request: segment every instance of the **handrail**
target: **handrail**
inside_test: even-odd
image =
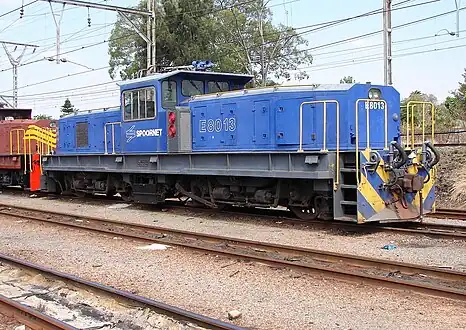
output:
[[[355,125],[356,149],[355,147],[356,153],[356,172],[357,186],[360,182],[359,177],[359,133],[358,113],[359,111],[359,103],[365,101],[363,102],[382,102],[384,105],[384,132],[384,149],[387,150],[388,148],[388,106],[386,100],[379,100],[363,98],[361,99],[357,99],[355,103]],[[368,103],[366,103],[366,148],[368,150],[370,150],[370,135],[369,114],[369,110],[378,110],[376,109],[370,109]]]
[[[415,107],[418,105],[422,105],[422,140],[425,141],[425,114],[426,106],[429,105],[431,110],[431,134],[432,144],[434,144],[435,130],[435,106],[432,102],[418,101],[409,101],[406,106],[407,108],[407,143],[408,141],[407,147],[414,149],[415,145],[415,136],[414,115]],[[411,114],[411,130],[410,125],[409,119]]]
[[[299,141],[299,148],[296,152],[304,152],[302,147],[303,141],[303,106],[307,104],[323,104],[323,145],[321,151],[324,152],[328,152],[326,143],[327,141],[327,104],[331,103],[336,105],[336,175],[334,183],[334,188],[335,192],[338,189],[340,172],[340,151],[339,147],[340,137],[340,106],[338,100],[317,100],[315,101],[306,101],[301,103],[300,108]]]
[[[121,128],[121,122],[110,122],[104,124],[104,153],[107,154],[108,154],[107,140],[107,125],[111,125],[112,129],[112,154],[115,154],[115,125],[119,125]]]
[[[20,132],[23,132],[23,142],[24,162],[24,174],[28,173],[27,172],[27,161],[26,156],[27,152],[26,147],[26,142],[24,139],[25,134],[25,130],[21,128],[15,128],[10,130],[10,155],[14,154],[13,153],[13,132],[16,132],[17,144],[17,153],[19,154],[21,153],[20,136]]]

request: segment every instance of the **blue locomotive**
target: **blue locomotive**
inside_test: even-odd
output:
[[[433,208],[435,199],[433,169],[440,158],[430,141],[417,148],[403,148],[400,143],[400,95],[393,87],[364,84],[313,85],[309,86],[279,86],[251,89],[244,89],[252,77],[247,75],[212,72],[206,70],[184,69],[160,73],[124,82],[120,85],[122,105],[118,108],[77,113],[60,119],[58,148],[56,154],[43,157],[43,190],[51,192],[71,192],[77,194],[105,193],[111,195],[118,193],[126,200],[142,203],[162,203],[168,198],[186,196],[196,203],[215,208],[230,205],[253,207],[286,207],[303,219],[323,218],[358,222],[418,220]]]

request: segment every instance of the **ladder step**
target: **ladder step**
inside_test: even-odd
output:
[[[339,186],[343,189],[357,189],[357,185],[343,184],[342,184]]]
[[[354,168],[342,168],[341,167],[340,172],[352,173],[356,173],[356,169]]]
[[[350,205],[357,206],[357,202],[355,201],[348,201],[344,200],[339,202],[341,203],[339,204],[344,205]]]

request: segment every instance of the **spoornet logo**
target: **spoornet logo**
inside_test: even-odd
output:
[[[161,136],[162,132],[162,129],[147,129],[145,130],[136,130],[136,136],[139,137],[145,137],[147,136],[152,137],[156,137]]]
[[[156,128],[148,129],[141,129],[137,130],[135,129],[135,125],[133,125],[128,129],[127,129],[125,133],[126,137],[126,142],[128,143],[132,141],[133,139],[141,137],[160,137],[162,134],[162,129],[154,129]]]

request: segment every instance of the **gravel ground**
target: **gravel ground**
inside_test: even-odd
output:
[[[215,213],[202,215],[171,211],[165,212],[157,211],[153,208],[137,206],[131,206],[121,203],[114,204],[89,202],[85,203],[70,202],[65,200],[53,200],[41,198],[29,198],[22,196],[10,196],[4,193],[0,198],[0,203],[9,203],[13,205],[35,207],[47,210],[57,210],[81,215],[98,216],[121,221],[125,221],[207,233],[220,234],[225,236],[238,237],[268,242],[292,245],[337,252],[394,260],[431,266],[439,266],[450,267],[455,270],[466,271],[466,242],[461,240],[443,239],[434,239],[429,237],[383,232],[366,234],[349,233],[333,229],[302,229],[296,229],[291,226],[281,227],[277,224],[258,223],[254,221],[247,222],[239,216],[229,220],[223,216],[219,216],[220,220],[216,220]],[[395,244],[397,248],[389,251],[381,248],[387,244]]]
[[[51,225],[2,217],[0,221],[0,241],[2,252],[19,257],[91,280],[96,281],[158,300],[195,312],[227,321],[227,311],[237,309],[242,312],[242,317],[234,322],[238,325],[255,329],[385,329],[464,329],[465,304],[455,301],[388,289],[348,283],[265,266],[180,248],[170,247],[164,250],[147,249],[146,243],[139,242]]]

